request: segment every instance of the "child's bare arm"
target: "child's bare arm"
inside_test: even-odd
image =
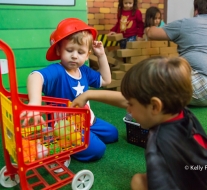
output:
[[[127,108],[128,104],[128,101],[122,96],[121,92],[116,91],[104,90],[89,90],[80,95],[72,102],[71,107],[75,107],[76,106],[81,107],[85,106],[85,105],[88,100],[92,100],[101,102],[114,106],[122,108]]]
[[[157,40],[170,40],[170,39],[163,28],[158,28],[155,26],[150,27],[146,28],[146,29],[145,31],[148,38],[148,39]]]
[[[107,34],[109,35],[113,35],[117,33],[112,31],[111,31]]]
[[[28,78],[27,84],[27,88],[28,92],[29,101],[28,105],[37,105],[37,106],[41,105],[42,101],[42,89],[43,81],[42,77],[39,73],[35,72],[31,74],[30,74]],[[23,112],[20,116],[22,119],[25,115],[26,116],[23,123],[24,127],[26,124],[27,126],[30,119],[31,118],[35,119],[34,120],[34,125],[37,125],[39,122],[44,123],[44,121],[42,117],[41,117],[39,112]]]
[[[43,81],[42,77],[39,73],[35,72],[31,74],[30,74],[28,78],[27,84],[27,88],[29,99],[29,105],[41,105],[42,99],[42,89]]]
[[[111,74],[107,58],[105,52],[103,45],[101,41],[94,41],[93,46],[94,54],[97,56],[99,65],[99,70],[101,74],[102,78],[102,86],[104,86],[111,83]]]

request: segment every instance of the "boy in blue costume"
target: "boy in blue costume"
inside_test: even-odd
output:
[[[61,21],[50,37],[50,41],[51,45],[48,50],[45,58],[49,61],[61,60],[60,62],[54,63],[45,68],[33,72],[29,75],[27,84],[29,99],[29,105],[41,105],[42,93],[47,96],[69,99],[71,101],[73,100],[82,93],[86,91],[91,87],[98,88],[111,83],[111,75],[109,65],[105,54],[103,44],[99,41],[95,41],[97,35],[97,31],[80,20],[75,18],[68,18]],[[96,119],[91,109],[90,144],[86,150],[77,153],[72,156],[79,161],[93,161],[101,158],[104,154],[106,147],[105,143],[112,143],[118,141],[118,130],[112,125],[103,120],[97,118]],[[93,70],[84,64],[92,50],[98,59],[99,65],[99,72]],[[39,121],[43,122],[43,118],[37,115],[34,119],[35,123]],[[87,102],[87,103],[90,108],[89,102]]]

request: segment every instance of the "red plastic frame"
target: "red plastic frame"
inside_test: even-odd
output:
[[[2,132],[3,146],[5,162],[7,170],[4,174],[13,178],[15,174],[18,174],[20,179],[20,184],[22,189],[33,189],[33,187],[37,187],[40,182],[44,186],[43,190],[50,189],[57,189],[68,184],[72,181],[74,174],[70,170],[65,168],[64,164],[63,164],[65,160],[69,159],[70,155],[86,149],[89,143],[90,115],[90,111],[85,108],[68,108],[69,100],[66,99],[54,98],[43,96],[42,100],[47,103],[64,104],[66,107],[48,105],[40,106],[35,106],[27,105],[22,102],[22,99],[28,100],[28,94],[19,94],[17,90],[16,76],[15,65],[15,60],[14,55],[10,47],[4,42],[0,40],[0,48],[5,54],[8,61],[10,91],[6,90],[3,85],[2,78],[0,75],[0,92],[9,99],[10,99],[12,103],[12,107],[14,127],[18,167],[13,166],[10,160],[10,156],[8,151],[5,147],[5,139],[3,131],[4,126],[2,120],[0,121]],[[44,113],[58,113],[58,112],[70,114],[77,114],[84,115],[84,123],[85,127],[84,136],[84,143],[80,146],[71,148],[63,152],[57,153],[30,163],[25,163],[24,160],[22,151],[19,151],[23,148],[22,142],[22,138],[20,120],[20,114],[24,111],[36,111]],[[51,176],[57,181],[51,185],[47,183],[43,177],[39,174],[37,169],[41,167],[46,169]],[[66,174],[70,177],[61,180],[60,175],[54,173],[54,168],[50,168],[49,166],[55,163],[58,165],[56,168],[64,168],[64,172],[60,173],[62,174]],[[28,180],[35,176],[40,180],[38,182],[31,184],[28,183]],[[28,171],[32,171],[32,175],[28,175]],[[0,108],[0,118],[2,118],[2,113]]]

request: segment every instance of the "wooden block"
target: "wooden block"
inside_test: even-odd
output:
[[[168,41],[150,41],[151,45],[151,48],[162,47],[168,47]]]
[[[141,49],[121,49],[117,50],[117,57],[128,57],[141,55]]]
[[[125,58],[126,60],[126,62],[131,63],[130,60],[131,60],[130,57]]]
[[[170,57],[179,57],[179,53],[174,53],[172,54],[167,55]]]
[[[129,41],[131,42],[127,42],[127,44],[126,48],[131,49],[147,48],[150,48],[150,42],[146,41]]]
[[[177,53],[177,47],[161,47],[160,50],[160,54],[164,54],[162,53],[166,54],[164,53],[171,54]]]
[[[145,59],[149,58],[149,56],[137,56],[133,57],[130,57],[128,62],[134,64],[136,64]]]
[[[126,72],[122,71],[112,71],[112,79],[122,79],[124,76]]]
[[[105,53],[107,56],[114,57],[116,55],[116,51],[115,50],[109,51],[106,47],[105,49]]]
[[[121,91],[120,85],[119,87],[116,87],[116,91]]]
[[[120,47],[118,46],[108,46],[104,49],[107,49],[109,52],[114,51],[118,49],[120,49]]]
[[[177,47],[177,44],[171,41],[169,41],[169,47]]]
[[[140,49],[142,50],[141,55],[156,55],[160,54],[160,48],[148,48],[146,49]]]
[[[116,63],[116,59],[112,58],[114,57],[106,56],[109,64],[115,65]]]
[[[120,66],[116,65],[117,66],[110,67],[111,72],[115,71],[119,71],[120,70]]]
[[[121,82],[121,80],[116,80],[112,79],[110,84],[106,86],[104,86],[102,87],[107,89],[109,88],[112,88],[120,86]]]
[[[133,65],[134,67],[134,64],[126,63],[121,65],[120,64],[120,69],[121,71],[125,71],[125,72],[129,70]]]
[[[154,57],[161,56],[160,54],[156,55],[150,55],[150,57]]]
[[[120,70],[120,65],[125,63],[121,62],[123,61],[117,60],[116,61],[114,65],[110,64],[109,67],[110,65],[110,70],[112,71],[116,71]]]
[[[90,61],[98,63],[98,59],[95,55],[91,54],[90,53],[89,58]]]
[[[160,56],[167,57],[170,55],[166,53],[160,53],[159,57]]]
[[[98,58],[94,55],[92,54],[90,55],[89,56],[89,64],[90,68],[92,68],[94,70],[99,70]]]
[[[118,34],[108,35],[107,36],[107,40],[110,41],[121,41],[119,40],[123,39],[123,34],[121,33],[116,33]]]
[[[108,55],[109,54],[109,50],[106,48],[104,48],[105,54]]]

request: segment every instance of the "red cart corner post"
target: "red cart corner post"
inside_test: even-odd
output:
[[[8,61],[9,78],[10,90],[6,90],[3,85],[2,76],[0,78],[0,103],[1,107],[0,112],[0,119],[3,149],[6,166],[1,169],[0,174],[0,181],[1,185],[8,188],[20,184],[22,190],[36,189],[53,190],[63,187],[72,182],[72,189],[75,190],[81,189],[88,190],[92,187],[94,180],[93,173],[88,170],[82,170],[76,174],[66,167],[66,162],[69,166],[70,159],[70,155],[81,151],[87,148],[89,143],[90,119],[90,111],[86,108],[69,108],[70,101],[66,99],[62,99],[43,96],[41,106],[35,106],[27,105],[28,101],[28,95],[18,93],[17,87],[15,65],[15,59],[11,48],[4,42],[0,40],[0,48],[5,54]],[[44,118],[36,126],[34,123],[34,117]]]

